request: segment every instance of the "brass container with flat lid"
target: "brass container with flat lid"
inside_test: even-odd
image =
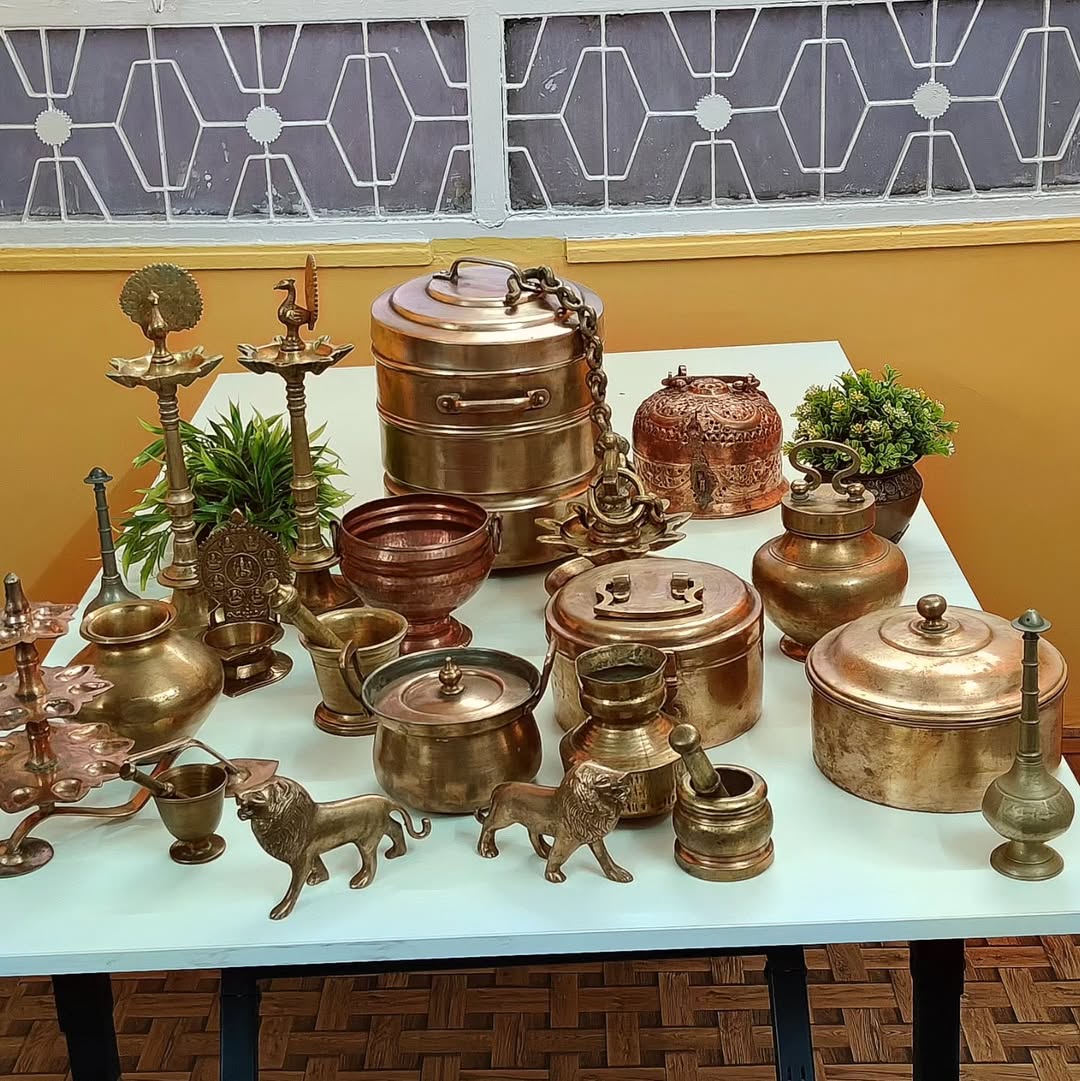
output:
[[[642,643],[665,651],[670,656],[669,677],[678,683],[676,702],[700,732],[704,746],[717,746],[748,730],[760,718],[762,689],[762,605],[756,589],[731,572],[709,563],[655,556],[597,566],[572,578],[549,599],[545,615],[548,638],[556,649],[553,672],[556,718],[563,729],[572,729],[586,718],[579,701],[574,662],[580,654],[593,647],[617,643]]]
[[[735,517],[768,509],[778,504],[787,486],[782,473],[781,451],[783,435],[781,418],[754,375],[689,375],[684,364],[662,381],[662,388],[643,401],[636,412],[633,425],[634,465],[653,493],[669,500],[671,510],[705,518]]]
[[[386,490],[395,495],[430,491],[462,495],[503,516],[503,541],[496,567],[536,565],[558,558],[558,551],[536,541],[535,518],[563,518],[568,500],[581,498],[594,472],[597,429],[591,418],[584,343],[577,326],[549,295],[509,288],[511,277],[520,282],[523,272],[511,263],[471,257],[456,260],[449,269],[412,279],[380,295],[372,304],[371,323]],[[574,288],[602,319],[602,304],[594,293],[568,282]]]
[[[467,647],[408,654],[383,665],[368,676],[362,688],[363,705],[378,719],[373,756],[376,777],[387,793],[417,810],[441,813],[469,813],[487,804],[493,787],[507,780],[530,781],[537,775],[542,755],[540,735],[532,713],[546,687],[550,664],[541,672],[524,659],[495,650]]]
[[[948,607],[944,597],[928,594],[916,604],[871,613],[826,633],[809,651],[805,670],[813,691],[812,724],[815,763],[836,784],[862,798],[900,808],[929,811],[976,811],[990,782],[1011,767],[1017,743],[1020,706],[1022,637],[1005,618],[977,610]],[[1044,639],[1040,643],[1040,708],[1044,756],[1050,769],[1060,761],[1063,697],[1068,678],[1066,662],[1057,649]]]

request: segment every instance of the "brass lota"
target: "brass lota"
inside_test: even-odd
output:
[[[874,496],[860,483],[847,481],[859,469],[860,457],[849,447],[823,439],[799,442],[789,454],[789,463],[809,479],[794,482],[780,504],[785,533],[766,542],[753,556],[752,581],[760,593],[767,616],[784,634],[780,647],[787,656],[804,662],[810,648],[827,632],[869,612],[898,604],[908,580],[907,560],[895,544],[872,533],[876,518]],[[830,489],[822,489],[821,473],[798,462],[799,454],[812,447],[821,447],[849,455],[851,463],[834,476]]]

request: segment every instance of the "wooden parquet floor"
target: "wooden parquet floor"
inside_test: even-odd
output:
[[[261,1039],[262,1081],[641,1081],[773,1081],[771,1033],[763,957],[688,959],[384,975],[380,977],[274,980],[264,989]],[[965,1081],[1080,1081],[1080,939],[1076,938],[969,940],[963,1024]],[[819,1081],[898,1081],[910,1077],[911,984],[904,945],[811,947],[807,952]],[[143,974],[113,981],[125,1081],[217,1081],[216,973]],[[64,1081],[67,1063],[47,979],[0,980],[0,1077],[12,1081]]]

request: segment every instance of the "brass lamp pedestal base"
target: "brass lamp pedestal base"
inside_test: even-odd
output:
[[[990,859],[991,866],[1000,873],[1011,878],[1027,881],[1038,881],[1051,879],[1061,873],[1064,867],[1064,860],[1058,852],[1045,843],[1039,842],[1023,842],[1014,840],[1006,842],[993,850]]]
[[[48,842],[40,838],[27,837],[17,846],[9,846],[5,843],[0,842],[0,879],[18,877],[32,872],[42,867],[50,861],[54,854],[54,849]]]

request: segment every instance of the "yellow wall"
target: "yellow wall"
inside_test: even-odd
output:
[[[961,426],[954,459],[923,463],[927,500],[985,607],[1008,616],[1035,605],[1056,623],[1053,638],[1080,672],[1080,576],[1075,571],[1077,510],[1076,404],[1080,399],[1074,308],[1080,241],[1041,242],[1076,233],[1043,228],[1030,242],[1001,244],[993,227],[978,229],[979,246],[955,246],[955,229],[941,247],[730,256],[753,247],[697,250],[693,259],[630,261],[566,265],[562,241],[440,243],[433,245],[436,263],[467,246],[528,264],[546,262],[593,287],[605,299],[608,348],[614,351],[838,338],[854,365],[878,368],[887,360],[943,401]],[[118,517],[141,482],[126,465],[145,440],[134,418],[153,416],[149,393],[115,387],[103,375],[110,355],[135,355],[143,344],[138,330],[119,313],[115,301],[127,270],[3,273],[6,348],[2,368],[4,443],[0,570],[18,569],[36,597],[75,600],[90,574],[95,546],[90,496],[80,479],[97,463],[117,475],[111,498]],[[200,327],[177,344],[200,342],[227,355],[223,371],[234,370],[233,343],[265,339],[276,331],[271,283],[279,275],[269,269],[195,271],[205,294],[206,314]],[[422,271],[412,267],[327,267],[319,273],[326,329],[361,346],[350,359],[364,364],[369,301],[383,288]],[[199,391],[180,392],[185,417],[195,412]]]

